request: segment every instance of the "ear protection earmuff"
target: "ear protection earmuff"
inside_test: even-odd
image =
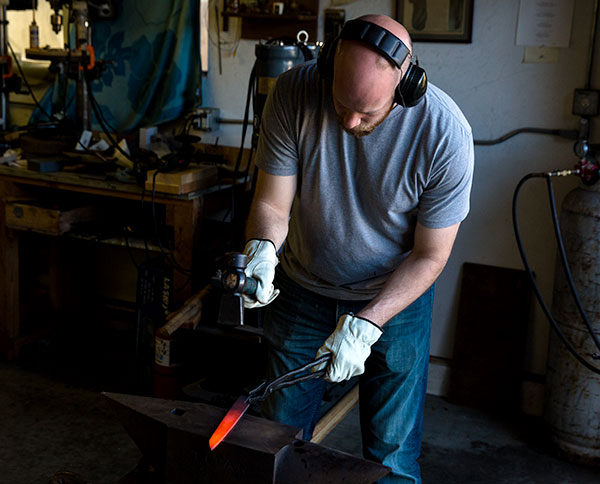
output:
[[[345,23],[339,35],[329,43],[321,47],[317,61],[317,67],[320,74],[323,78],[329,81],[333,81],[333,70],[335,53],[339,40],[355,40],[369,45],[399,69],[410,52],[407,46],[397,37],[387,30],[373,23],[355,18]],[[404,107],[411,107],[419,103],[425,94],[427,87],[427,77],[425,71],[416,64],[411,62],[407,71],[396,88],[394,101]]]

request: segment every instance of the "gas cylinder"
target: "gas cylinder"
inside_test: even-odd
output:
[[[319,44],[310,44],[305,41],[309,38],[307,33],[304,38],[298,33],[298,42],[288,39],[274,39],[266,41],[261,41],[255,46],[256,64],[256,77],[257,81],[256,100],[254,107],[255,127],[259,125],[263,109],[268,93],[275,83],[277,77],[284,72],[299,64],[316,57],[318,53]]]
[[[550,336],[546,376],[544,417],[555,445],[570,460],[587,463],[600,463],[600,376],[582,365],[571,355],[553,330]],[[589,186],[582,184],[567,194],[562,204],[560,224],[568,261],[581,302],[595,333],[600,335],[600,183]],[[561,262],[557,260],[555,273],[552,312],[554,318],[570,342],[586,361],[600,368],[600,360],[594,360],[591,356],[600,352],[596,347],[578,310],[568,284]]]

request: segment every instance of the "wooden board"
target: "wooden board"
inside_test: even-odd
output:
[[[460,404],[504,412],[519,411],[521,399],[521,386],[524,370],[526,341],[530,316],[532,293],[526,271],[469,263],[464,263],[463,273],[449,394],[449,400]]]
[[[313,436],[310,442],[317,443],[322,442],[325,438],[345,417],[358,403],[359,393],[359,388],[357,384],[347,393],[328,411],[320,418],[313,432]]]
[[[177,194],[177,195],[194,192],[208,187],[217,183],[218,179],[218,168],[215,166],[201,166],[179,171],[160,173],[154,179],[155,170],[149,171],[146,178],[145,187],[146,190],[172,194]]]
[[[54,235],[60,235],[69,231],[74,223],[93,220],[95,216],[95,211],[93,207],[88,206],[82,207],[78,207],[56,204],[47,204],[37,201],[14,201],[6,204],[5,212],[6,214],[6,226],[13,229],[30,231]]]

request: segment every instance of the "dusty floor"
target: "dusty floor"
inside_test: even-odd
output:
[[[100,392],[107,391],[127,392],[126,372],[119,369],[118,357],[111,361],[110,351],[64,351],[65,347],[42,343],[13,362],[0,362],[0,484],[46,484],[59,471],[75,472],[92,484],[114,484],[136,466],[140,456],[139,451],[108,409]],[[454,405],[442,398],[429,396],[426,407],[421,463],[423,479],[426,484],[502,483],[593,484],[600,483],[600,469],[575,465],[554,456],[539,421],[531,418],[510,419],[495,417],[483,411]],[[358,455],[361,449],[358,431],[358,413],[356,407],[326,438],[323,445]],[[99,347],[111,342],[101,340]]]

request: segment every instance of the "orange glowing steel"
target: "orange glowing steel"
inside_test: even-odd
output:
[[[249,406],[249,403],[247,402],[245,397],[239,397],[225,416],[209,440],[209,444],[211,451],[215,449],[229,433],[241,418]]]

